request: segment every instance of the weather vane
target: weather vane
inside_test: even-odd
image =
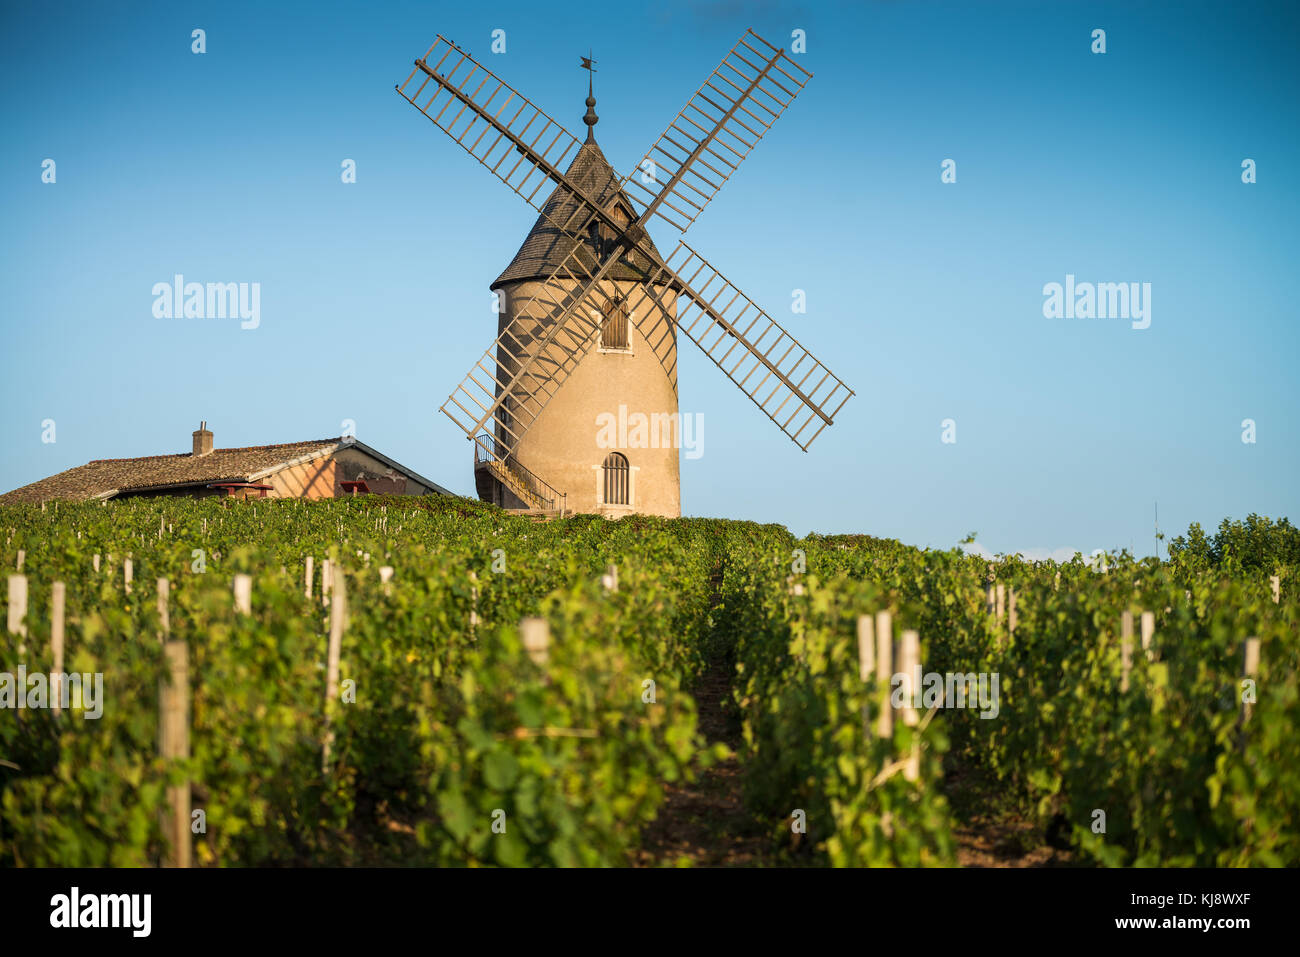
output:
[[[589,72],[589,94],[585,102],[587,111],[583,118],[583,122],[588,126],[587,142],[594,142],[594,126],[598,121],[598,117],[594,110],[596,101],[594,97],[592,82],[592,75],[596,71],[594,65],[596,61],[591,56],[592,52],[589,48],[589,54],[585,57],[580,55],[581,67]]]

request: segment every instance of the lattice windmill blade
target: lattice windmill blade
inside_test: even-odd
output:
[[[669,255],[654,283],[670,282],[677,295],[676,325],[786,434],[805,452],[821,431],[833,423],[834,417],[855,393],[785,330],[684,242]],[[663,308],[662,293],[652,291],[669,287],[652,283],[645,286],[649,296]]]
[[[684,233],[811,78],[813,74],[797,64],[781,50],[748,29],[669,125],[624,184],[632,201],[645,211],[642,221],[654,214]]]
[[[534,208],[543,213],[549,185],[561,187],[572,195],[578,203],[564,222],[551,221],[556,228],[578,239],[594,217],[616,232],[622,231],[603,207],[561,172],[581,147],[581,143],[560,124],[453,43],[439,35],[424,57],[419,59],[405,81],[395,86],[396,91],[478,161]]]
[[[397,92],[425,115],[472,156],[539,211],[549,193],[542,190],[549,184],[562,184],[579,191],[567,182],[560,168],[569,162],[582,144],[563,127],[518,92],[439,34],[425,56],[415,61],[415,67],[405,81],[395,87]]]

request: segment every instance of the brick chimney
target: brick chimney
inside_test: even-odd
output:
[[[193,444],[192,449],[193,456],[197,457],[209,454],[213,451],[213,433],[206,428],[206,421],[202,421],[200,427],[200,429],[192,433]]]

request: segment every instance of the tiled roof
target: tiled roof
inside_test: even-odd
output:
[[[327,453],[339,447],[341,438],[332,438],[313,441],[243,448],[215,449],[209,454],[197,457],[190,453],[119,459],[100,459],[65,471],[0,496],[1,504],[34,503],[55,500],[86,500],[116,491],[134,491],[220,482],[246,482],[259,473],[301,459]]]
[[[543,206],[543,211],[512,261],[491,286],[493,290],[506,283],[530,279],[542,279],[550,276],[572,250],[573,242],[552,223],[567,224],[582,204],[572,191],[561,185],[556,188]],[[618,189],[619,180],[594,140],[589,140],[578,150],[565,175],[587,196],[608,210],[618,199],[635,218],[635,209],[625,193]],[[649,279],[649,264],[644,257],[633,253],[632,262],[625,257],[606,274],[608,279],[642,281]],[[577,255],[586,268],[593,271],[597,266],[594,240],[586,243]],[[647,235],[647,241],[658,257],[659,252]],[[574,223],[574,229],[583,222],[580,216]]]

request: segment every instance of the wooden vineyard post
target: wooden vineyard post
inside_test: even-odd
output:
[[[1008,627],[1009,633],[1013,638],[1018,623],[1017,606],[1017,596],[1014,587],[1010,587],[1008,597]]]
[[[160,755],[165,761],[186,760],[189,756],[189,698],[187,645],[183,641],[167,640],[164,645],[166,672],[161,682],[159,710]],[[167,845],[163,862],[166,867],[189,868],[191,858],[191,815],[189,782],[167,786],[167,806],[165,810],[164,829]]]
[[[920,719],[915,706],[915,698],[921,691],[916,678],[920,669],[919,646],[919,634],[913,630],[906,630],[901,634],[898,671],[903,677],[902,686],[905,704],[901,710],[903,723],[913,727],[919,724]]]
[[[92,561],[93,569],[96,574],[98,574],[100,570],[100,554],[96,552],[93,556]]]
[[[1270,576],[1270,580],[1272,599],[1274,603],[1280,603],[1280,576],[1276,575]]]
[[[860,615],[857,619],[859,678],[865,689],[865,697],[862,707],[862,726],[864,738],[870,738],[872,733],[869,721],[870,699],[873,692],[872,685],[875,675],[875,642],[874,621],[871,615]]]
[[[617,566],[613,564],[608,564],[605,573],[601,579],[604,590],[608,593],[616,593],[618,590],[618,573]]]
[[[995,612],[995,601],[994,570],[991,562],[986,567],[986,580],[987,584],[986,599],[986,611],[991,617]]]
[[[308,554],[305,561],[305,596],[309,601],[312,596],[313,573],[314,557]]]
[[[165,578],[157,578],[157,610],[159,615],[161,628],[160,640],[165,642],[168,638],[170,630],[169,611],[169,581]]]
[[[997,627],[1001,627],[1003,621],[1005,610],[1006,589],[1004,585],[1000,583],[996,585],[995,612],[995,623]]]
[[[344,576],[340,574],[332,584],[331,616],[327,657],[325,713],[326,728],[323,745],[322,772],[328,772],[334,734],[330,726],[338,691],[340,666],[341,642],[346,620],[346,586]]]
[[[857,619],[857,626],[859,669],[860,681],[866,684],[873,680],[875,669],[875,640],[874,623],[872,617],[868,615],[860,615]]]
[[[1131,611],[1124,611],[1121,618],[1121,667],[1122,671],[1121,686],[1121,692],[1127,692],[1129,685],[1129,676],[1131,668],[1133,643],[1133,616]]]
[[[1150,611],[1144,611],[1141,615],[1140,623],[1141,633],[1141,644],[1146,657],[1150,661],[1154,660],[1155,652],[1152,646],[1155,628],[1154,613]]]
[[[328,606],[329,602],[329,595],[332,582],[332,565],[330,559],[326,558],[321,562],[321,596],[322,606]]]
[[[251,576],[244,574],[237,574],[234,579],[233,586],[234,602],[236,610],[243,615],[251,615],[251,599],[252,581]]]
[[[52,655],[51,696],[53,713],[57,716],[61,713],[62,681],[64,658],[65,608],[66,587],[63,582],[57,581],[52,584],[51,601],[51,651]]]
[[[519,626],[519,632],[522,644],[529,657],[538,667],[545,668],[549,661],[549,654],[550,634],[549,623],[545,618],[529,617],[521,620]]]
[[[877,726],[877,734],[882,738],[891,738],[893,731],[893,719],[890,697],[890,685],[893,669],[893,648],[891,614],[887,611],[877,612],[875,625],[876,639],[876,673],[878,686],[882,688],[882,703]]]
[[[920,687],[918,683],[920,670],[919,635],[915,630],[905,630],[901,637],[900,672],[905,676],[902,687],[906,690],[905,702],[902,712],[903,723],[911,727],[916,727],[921,721],[915,706],[915,699],[920,693]],[[904,766],[904,778],[909,781],[916,781],[919,777],[919,738],[914,735],[910,751]]]
[[[25,620],[27,614],[28,594],[28,585],[26,576],[19,574],[11,574],[8,578],[8,595],[7,628],[9,633],[18,637],[17,652],[19,656],[25,655],[25,645],[23,641],[27,632]]]
[[[385,595],[390,597],[392,590],[391,581],[393,577],[394,571],[393,567],[385,565],[379,568],[380,580]]]
[[[1060,585],[1060,572],[1056,571],[1054,579],[1054,591],[1059,591]]]
[[[22,573],[25,561],[25,550],[19,549],[17,552],[16,571]]]
[[[1260,657],[1260,638],[1251,636],[1244,641],[1244,649],[1243,677],[1257,683]],[[1242,700],[1242,721],[1243,725],[1250,719],[1253,709],[1253,703]]]
[[[478,607],[479,597],[478,578],[476,572],[471,570],[469,574],[471,585],[471,606],[469,622],[470,632],[471,639],[476,639],[477,632],[477,628],[479,624]]]
[[[133,564],[131,558],[126,558],[123,565],[124,585],[124,592],[128,595],[132,593],[133,571]]]

